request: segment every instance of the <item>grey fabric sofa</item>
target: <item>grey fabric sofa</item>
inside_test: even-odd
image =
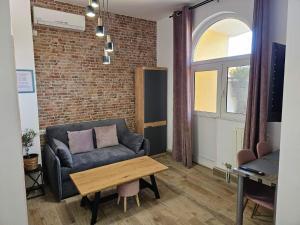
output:
[[[49,184],[51,189],[58,199],[59,200],[78,194],[77,190],[70,179],[69,174],[105,165],[150,154],[149,153],[150,145],[149,140],[144,139],[140,150],[136,152],[130,149],[121,142],[126,136],[131,134],[126,125],[125,120],[121,119],[114,120],[107,120],[87,122],[54,126],[46,128],[46,143],[45,150],[43,154],[43,163],[45,171],[45,176]],[[62,167],[59,159],[55,153],[54,154],[53,138],[57,139],[68,145],[68,138],[67,131],[76,131],[89,129],[102,126],[112,125],[116,123],[119,145],[103,148],[100,150],[96,149],[89,152],[76,154],[72,155],[73,163],[72,168],[66,167]]]

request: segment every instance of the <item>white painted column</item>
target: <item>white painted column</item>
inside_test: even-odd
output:
[[[30,0],[9,0],[10,4],[11,21],[13,40],[14,38],[15,55],[15,59],[16,69],[20,69],[33,70],[35,76],[34,52],[32,30],[31,17]],[[28,128],[34,129],[36,133],[39,133],[38,105],[37,99],[37,95],[36,91],[33,93],[21,93],[18,95],[19,99],[19,105],[22,131]],[[40,141],[39,135],[38,134],[34,141],[34,145],[31,149],[31,153],[39,153],[39,160],[41,160]],[[36,86],[36,81],[34,81],[34,82]]]
[[[167,90],[167,151],[171,151],[172,147],[173,137],[173,20],[168,17],[157,22],[157,66],[162,67],[168,67]]]
[[[0,133],[0,187],[0,225],[28,225],[24,175],[22,155],[21,131],[16,83],[16,79],[13,42],[11,35],[9,0],[0,0],[0,13],[1,17],[0,22],[0,87],[0,122],[1,126]]]
[[[286,62],[285,73],[282,120],[280,153],[279,170],[279,178],[277,204],[277,211],[276,224],[281,225],[300,225],[300,179],[299,175],[300,169],[300,146],[299,142],[300,134],[300,108],[299,104],[300,98],[300,91],[299,87],[300,83],[300,72],[299,68],[300,50],[300,28],[299,24],[300,18],[300,0],[289,0],[288,11],[287,34],[287,41]]]

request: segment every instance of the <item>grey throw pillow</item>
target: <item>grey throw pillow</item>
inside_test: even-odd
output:
[[[96,136],[97,149],[98,148],[102,148],[117,145],[119,144],[117,134],[116,124],[109,126],[96,127],[94,128]]]
[[[62,142],[54,138],[53,141],[53,142],[55,146],[55,150],[56,154],[60,160],[62,166],[67,167],[68,167],[72,168],[73,164],[73,161],[72,156],[69,149],[67,145],[66,145]]]
[[[122,136],[122,143],[129,148],[137,153],[138,153],[141,148],[141,147],[143,143],[144,137],[142,135],[135,133],[127,133]]]

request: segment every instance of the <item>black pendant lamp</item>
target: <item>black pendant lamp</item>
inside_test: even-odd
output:
[[[103,37],[105,34],[105,28],[104,28],[102,19],[99,15],[98,22],[98,24],[96,28],[96,36],[101,37]]]
[[[107,35],[107,40],[105,46],[105,51],[108,52],[113,52],[114,50],[114,46],[112,41],[110,35]]]
[[[89,4],[86,8],[86,16],[91,17],[95,17],[95,13],[94,9],[91,5],[91,0],[89,0]]]
[[[110,55],[109,57],[108,52],[104,51],[104,54],[102,58],[103,60],[103,64],[107,65],[110,64]]]
[[[99,7],[99,3],[98,0],[91,0],[91,6],[94,8],[98,8]]]

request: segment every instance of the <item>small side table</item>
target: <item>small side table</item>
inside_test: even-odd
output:
[[[29,199],[45,195],[44,184],[43,170],[41,165],[39,164],[38,168],[35,169],[30,171],[24,170],[25,174],[25,176],[29,177],[32,182],[33,180],[33,184],[29,187],[26,188],[26,193],[27,199]],[[32,193],[36,193],[38,190],[38,193],[36,194],[30,194]]]

